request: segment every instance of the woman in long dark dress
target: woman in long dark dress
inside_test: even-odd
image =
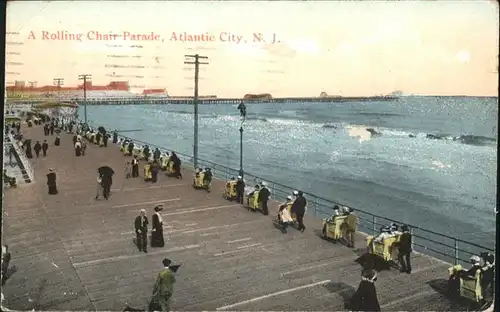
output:
[[[164,247],[163,226],[163,222],[162,217],[160,213],[163,209],[162,207],[158,206],[157,206],[153,209],[155,210],[155,214],[153,214],[152,219],[152,225],[151,246],[154,247]]]
[[[27,158],[29,159],[33,158],[31,142],[31,140],[27,140],[25,141],[26,143],[26,151],[25,153]]]
[[[60,137],[58,134],[55,139],[54,145],[57,146],[61,145],[60,144]]]
[[[152,177],[151,181],[152,183],[156,183],[157,181],[159,170],[159,166],[157,162],[155,162],[157,161],[153,162],[150,168],[151,172],[151,177]]]
[[[375,282],[377,279],[377,274],[370,269],[364,269],[362,273],[362,279],[359,285],[357,290],[351,299],[349,303],[349,309],[353,311],[373,311],[377,312],[381,311],[376,292],[375,286]]]
[[[54,195],[58,194],[56,179],[56,172],[55,174],[54,169],[51,168],[50,170],[49,168],[49,174],[47,174],[47,178],[48,192],[50,195]]]

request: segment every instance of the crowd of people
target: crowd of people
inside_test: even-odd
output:
[[[124,155],[132,157],[131,161],[127,161],[125,167],[125,178],[139,178],[139,160],[146,160],[144,179],[149,182],[157,183],[159,169],[167,170],[170,175],[182,179],[181,161],[175,152],[162,154],[158,148],[151,152],[149,146],[140,147],[135,145],[133,141],[126,139],[120,140],[116,131],[111,136],[105,130],[99,129],[97,131],[82,123],[70,122],[66,124],[54,118],[50,123],[44,125],[44,136],[56,135],[55,146],[60,146],[59,131],[64,130],[71,133],[75,130],[73,141],[76,156],[84,156],[86,144],[82,138],[106,148],[108,139],[112,138],[113,143],[119,144]],[[368,253],[373,254],[374,244],[381,244],[386,240],[397,236],[398,260],[401,272],[411,274],[412,236],[407,225],[399,226],[393,223],[381,228],[379,234],[373,237],[368,247]],[[373,265],[370,261],[365,264],[361,274],[361,281],[357,290],[348,303],[350,311],[380,311],[375,285],[377,278]],[[475,277],[478,271],[482,272],[481,284],[483,291],[493,283],[494,257],[490,254],[482,254],[481,257],[471,256],[472,266],[469,270],[455,268],[449,278],[449,291],[456,296],[459,292],[461,279]],[[302,191],[293,191],[278,208],[277,219],[283,233],[287,233],[287,228],[292,224],[298,224],[297,229],[303,233],[306,229],[303,219],[307,209],[307,201]],[[175,278],[174,274],[180,266],[172,266],[171,260],[163,259],[163,270],[158,274],[149,308],[153,310],[169,311]],[[266,181],[259,181],[253,189],[245,194],[246,184],[241,175],[227,182],[234,185],[236,201],[242,205],[246,196],[247,200],[257,195],[259,208],[265,216],[269,214],[268,202],[272,196]],[[345,244],[354,249],[354,236],[357,220],[351,208],[334,205],[333,214],[326,222],[335,223],[336,217],[345,216],[342,231]],[[139,252],[148,253],[148,240],[149,222],[146,209],[142,209],[134,221],[134,228],[136,236],[136,242]],[[151,219],[151,247],[160,248],[165,246],[163,230],[162,206],[155,206]],[[97,180],[98,189],[96,199],[102,195],[105,199],[109,198],[112,183],[113,169],[101,167],[98,171]],[[52,167],[47,175],[49,194],[58,194],[55,171]],[[46,139],[42,143],[36,142],[33,149],[37,157],[47,155],[48,143]],[[24,140],[23,147],[26,151],[26,155],[31,155],[31,140]],[[205,178],[212,180],[211,170],[197,170],[195,174],[203,173]],[[10,128],[17,129],[17,135],[22,137],[19,127],[13,124]],[[4,274],[2,264],[2,283]]]

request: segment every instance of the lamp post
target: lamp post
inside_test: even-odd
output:
[[[239,131],[240,133],[240,166],[239,175],[243,178],[244,178],[243,161],[243,131],[244,133],[243,127],[243,123],[240,127]]]
[[[237,108],[240,112],[240,114],[242,118],[242,122],[239,130],[240,134],[240,167],[239,174],[242,178],[244,177],[243,162],[243,131],[244,133],[243,125],[246,118],[246,107],[242,100],[241,102]]]

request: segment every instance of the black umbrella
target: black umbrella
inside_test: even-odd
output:
[[[106,131],[104,127],[100,126],[99,128],[98,126],[98,130],[101,134],[105,135],[106,133]]]
[[[177,272],[179,268],[180,268],[182,264],[178,264],[180,265],[170,265],[169,268],[171,271],[176,272]]]
[[[113,176],[114,172],[114,170],[108,166],[103,166],[99,168],[98,167],[98,171],[100,175],[109,176],[109,177]]]

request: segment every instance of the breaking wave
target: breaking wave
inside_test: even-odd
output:
[[[351,136],[360,136],[365,140],[372,139],[379,136],[390,137],[403,137],[424,139],[433,140],[438,140],[453,141],[468,145],[479,146],[489,146],[496,145],[497,139],[489,137],[469,134],[465,135],[455,136],[449,134],[445,134],[437,133],[439,134],[427,133],[414,133],[398,130],[378,128],[356,125],[345,125],[346,128]],[[342,125],[327,123],[323,124],[322,128],[327,129],[337,129]],[[363,132],[363,136],[359,134]],[[369,137],[365,136],[369,133]]]

